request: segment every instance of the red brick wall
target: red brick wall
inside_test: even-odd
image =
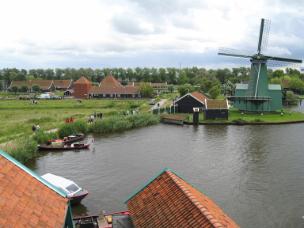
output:
[[[79,98],[84,99],[82,98],[87,98],[90,90],[92,86],[90,85],[92,84],[82,84],[76,83],[78,84],[74,84],[74,91],[73,95],[75,98]]]

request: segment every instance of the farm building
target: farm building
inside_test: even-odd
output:
[[[72,95],[76,98],[80,98],[80,99],[84,98],[88,98],[89,97],[89,93],[92,87],[92,83],[86,77],[82,76],[81,78],[74,82],[73,89],[73,93]]]
[[[9,87],[7,88],[10,89],[14,87],[18,87],[16,88],[20,89],[23,87],[27,87],[29,92],[31,92],[33,86],[38,86],[42,92],[47,92],[54,91],[55,89],[54,83],[53,80],[41,80],[36,79],[36,80],[18,81],[12,81]]]
[[[72,214],[69,201],[66,194],[46,181],[3,151],[0,151],[0,227],[66,227],[70,228],[74,227],[72,221]]]
[[[53,80],[54,85],[56,90],[61,90],[65,91],[71,89],[73,85],[73,83],[72,79],[68,80]]]
[[[181,97],[177,99],[174,103],[176,111],[182,113],[192,113],[194,107],[200,108],[200,111],[204,110],[206,101],[209,98],[203,94],[199,92],[191,92],[193,93],[188,93]]]
[[[139,98],[140,96],[139,88],[136,86],[130,85],[124,86],[117,80],[111,75],[106,77],[100,82],[99,86],[92,87],[89,93],[91,98]]]
[[[206,102],[205,110],[204,111],[205,115],[205,119],[228,119],[228,100],[221,100],[207,99]]]
[[[151,227],[155,228],[168,227],[221,227],[232,228],[239,227],[219,206],[206,196],[169,169],[166,169],[158,175],[137,192],[130,197],[126,202],[133,223],[135,227]]]

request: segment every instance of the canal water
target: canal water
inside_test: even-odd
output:
[[[138,188],[167,166],[172,169],[179,175],[211,198],[242,227],[304,227],[304,128],[304,124],[299,124],[264,126],[175,126],[158,124],[160,125],[125,132],[104,137],[95,137],[91,149],[77,152],[49,153],[45,154],[29,165],[33,169],[39,174],[52,173],[71,179],[89,191],[88,197],[83,200],[81,205],[73,209],[75,215],[88,214],[100,214],[101,210],[114,211],[126,209],[124,200]]]

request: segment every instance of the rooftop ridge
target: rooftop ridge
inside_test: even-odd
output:
[[[43,184],[57,193],[62,196],[66,198],[67,196],[67,194],[58,188],[42,178],[42,177],[37,174],[27,167],[21,163],[5,152],[1,150],[0,151],[0,155],[4,157],[6,159],[11,162],[18,167],[36,179]]]
[[[174,182],[182,191],[187,197],[199,210],[212,224],[215,228],[222,228],[224,227],[220,221],[217,220],[219,219],[214,218],[214,217],[208,210],[208,209],[199,202],[197,201],[195,196],[190,192],[188,188],[181,183],[180,182],[177,177],[184,179],[180,177],[173,172],[169,170],[164,171],[169,175]],[[193,187],[193,186],[189,184],[189,185]]]
[[[163,174],[163,173],[167,171],[172,171],[168,168],[164,168],[163,170],[155,175],[151,178],[144,184],[137,188],[133,193],[128,196],[124,203],[126,204],[126,203],[134,197],[140,192],[143,190],[151,183],[159,176]]]

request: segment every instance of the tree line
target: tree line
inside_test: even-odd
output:
[[[111,74],[125,84],[131,81],[144,82],[166,82],[173,85],[184,85],[184,90],[188,90],[192,87],[198,87],[204,92],[208,92],[212,87],[214,91],[220,89],[225,93],[231,93],[231,87],[237,83],[244,83],[248,82],[250,75],[250,68],[244,67],[228,69],[208,69],[195,67],[183,68],[105,68],[101,69],[85,68],[67,68],[63,69],[59,68],[53,69],[32,69],[28,70],[24,69],[8,68],[0,70],[0,77],[2,90],[5,85],[9,85],[12,80],[22,80],[45,79],[51,80],[62,79],[71,79],[76,80],[83,76],[85,76],[93,82],[99,82],[106,76]],[[304,74],[297,70],[288,68],[285,71],[281,70],[268,70],[269,83],[280,84],[284,87],[287,87],[298,93],[304,93]]]

